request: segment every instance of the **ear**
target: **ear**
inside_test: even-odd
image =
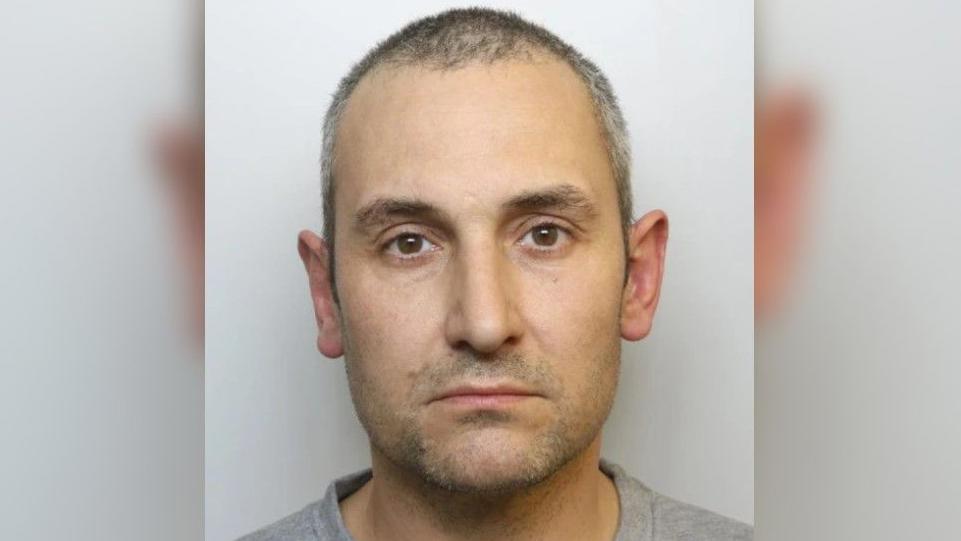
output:
[[[630,228],[628,243],[627,280],[622,294],[621,327],[621,334],[624,339],[636,341],[646,337],[651,329],[654,315],[658,302],[662,280],[668,234],[668,221],[664,211],[657,210],[649,212]]]
[[[318,330],[317,345],[319,352],[330,358],[337,358],[343,354],[343,348],[340,322],[331,287],[328,251],[326,244],[320,237],[309,231],[302,231],[298,237],[298,251],[305,267],[308,277],[311,298],[314,309]]]
[[[801,90],[790,90],[767,97],[760,105],[756,119],[755,147],[755,313],[761,317],[775,310],[784,296],[803,228],[806,192],[809,187],[811,161],[816,128],[815,107],[810,98]]]
[[[766,196],[766,190],[774,190],[783,189],[784,185],[798,182],[807,177],[816,125],[815,105],[812,98],[802,89],[789,89],[765,97],[758,107],[756,114],[756,125],[755,136],[756,154],[755,159],[756,165],[763,173],[762,183],[755,188],[759,196]]]

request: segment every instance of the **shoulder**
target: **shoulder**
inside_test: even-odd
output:
[[[290,541],[325,540],[329,538],[320,537],[315,527],[316,522],[320,514],[322,500],[310,504],[301,510],[241,538],[237,541]]]
[[[618,541],[625,541],[637,539],[655,541],[752,541],[754,529],[749,525],[693,505],[681,502],[653,491],[641,482],[628,474],[616,464],[602,460],[601,469],[615,482],[620,500],[621,512]]]
[[[651,506],[654,540],[717,541],[751,541],[753,537],[753,528],[746,524],[693,505],[681,502],[652,491]]]
[[[284,518],[242,538],[237,541],[350,541],[350,537],[343,523],[338,502],[363,486],[371,477],[370,468],[340,478],[330,483],[323,498]]]

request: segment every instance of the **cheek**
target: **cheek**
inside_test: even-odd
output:
[[[376,387],[378,394],[394,405],[408,399],[409,392],[426,362],[432,358],[431,353],[437,345],[438,332],[436,299],[424,294],[424,284],[403,288],[362,271],[347,270],[350,274],[341,275],[349,278],[339,282],[346,352],[352,367],[363,379],[365,385]]]
[[[620,259],[612,258],[609,264],[585,263],[581,265],[571,265],[547,278],[529,278],[524,302],[527,306],[525,313],[528,334],[535,343],[534,347],[555,364],[555,371],[569,389],[590,387],[602,367],[598,363],[611,365],[616,359],[620,342],[619,315],[623,278]]]
[[[560,339],[569,346],[573,339],[590,341],[592,336],[601,335],[606,340],[612,329],[616,327],[621,301],[623,278],[623,257],[618,255],[616,247],[605,251],[606,258],[587,253],[573,261],[544,273],[527,273],[524,279],[525,300],[528,324],[541,335],[551,336],[553,342]]]

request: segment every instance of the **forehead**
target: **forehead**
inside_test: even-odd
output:
[[[337,181],[337,204],[350,211],[372,198],[397,195],[435,199],[468,199],[493,202],[520,191],[561,183],[572,184],[600,200],[615,198],[613,182],[601,128],[595,116],[592,101],[583,82],[566,63],[550,58],[535,58],[531,60],[471,64],[455,70],[435,70],[422,67],[378,68],[359,83],[348,103],[338,130],[334,170]]]

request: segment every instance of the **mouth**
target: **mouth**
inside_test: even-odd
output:
[[[507,384],[489,385],[470,384],[452,388],[443,392],[430,401],[454,407],[489,409],[508,407],[541,396],[537,393],[529,389],[520,386]]]

